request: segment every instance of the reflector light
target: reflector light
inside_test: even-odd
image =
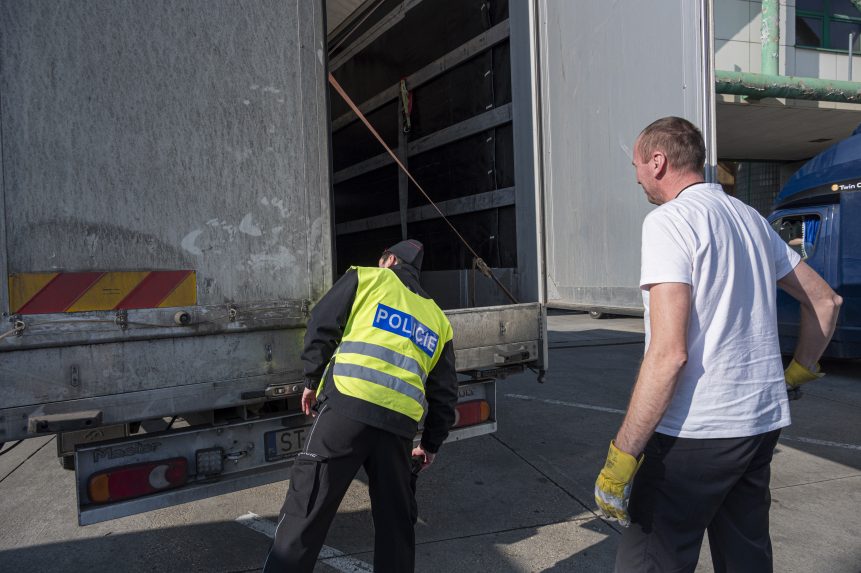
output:
[[[220,448],[211,448],[207,449],[197,450],[195,454],[196,462],[196,473],[200,476],[209,476],[219,474],[223,472],[223,463],[224,451]]]
[[[134,498],[156,492],[178,487],[185,484],[187,480],[188,461],[184,458],[174,458],[154,462],[150,462],[114,468],[97,473],[91,476],[88,481],[88,492],[91,503],[99,504],[113,502]]]
[[[485,400],[475,400],[457,404],[455,411],[455,422],[452,428],[469,426],[485,422],[489,419],[491,410],[489,403]]]

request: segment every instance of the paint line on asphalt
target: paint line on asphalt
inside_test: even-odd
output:
[[[599,406],[577,403],[548,399],[542,399],[524,395],[516,394],[507,394],[504,396],[511,398],[528,401],[535,401],[555,405],[559,405],[602,412],[618,414],[624,414],[625,410]]]
[[[616,414],[625,414],[625,410],[599,406],[557,400],[536,398],[529,396],[517,394],[505,394],[506,397],[529,401],[534,401],[554,405],[558,405],[577,408]],[[852,450],[857,451],[861,451],[861,445],[837,442],[804,437],[788,435],[781,435],[780,440],[804,443]]]
[[[11,475],[37,454],[45,447],[50,443],[55,440],[56,436],[49,436],[51,437],[38,447],[12,469],[5,475],[0,478],[0,483],[1,483],[11,476]]]
[[[324,561],[326,565],[344,573],[373,573],[373,567],[364,562],[349,556],[334,548],[324,545],[321,550],[317,560]],[[272,539],[274,538],[276,529],[276,524],[269,520],[265,519],[254,513],[250,512],[239,517],[235,521],[247,527]]]
[[[235,521],[272,539],[274,538],[276,528],[276,524],[257,515],[257,514],[249,512],[237,518]]]
[[[835,447],[852,450],[861,451],[861,445],[828,441],[810,438],[785,435],[781,435],[780,440],[792,441],[816,445]]]

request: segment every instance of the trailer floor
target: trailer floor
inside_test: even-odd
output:
[[[551,315],[551,369],[543,386],[526,375],[503,381],[498,386],[500,430],[495,434],[445,446],[433,467],[421,476],[418,495],[417,572],[514,571],[518,572],[611,571],[620,530],[596,517],[592,495],[593,482],[603,462],[608,442],[618,427],[643,349],[641,319],[618,318],[596,321],[585,315]],[[252,572],[261,569],[286,487],[284,482],[87,527],[77,527],[72,474],[59,468],[53,439],[27,440],[0,460],[0,571],[149,571]],[[776,572],[861,572],[861,543],[857,534],[861,492],[861,362],[827,362],[823,365],[829,376],[811,386],[803,399],[792,404],[793,425],[784,431],[773,462],[771,520]],[[352,485],[331,530],[316,571],[371,571],[373,532],[365,477],[361,476]],[[713,571],[705,544],[697,572]]]

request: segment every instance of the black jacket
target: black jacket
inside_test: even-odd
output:
[[[358,273],[352,268],[340,278],[313,309],[305,337],[302,357],[307,388],[316,389],[340,341],[349,318],[358,287]],[[428,405],[421,441],[422,446],[427,452],[436,453],[445,439],[455,419],[455,404],[458,398],[454,351],[451,340],[444,347],[437,363],[428,376],[425,385],[425,393]],[[336,389],[330,369],[318,399],[347,417],[413,440],[418,430],[417,422],[405,415],[341,393]],[[430,298],[420,285],[418,271],[410,265],[400,264],[391,269],[407,288],[425,298]]]

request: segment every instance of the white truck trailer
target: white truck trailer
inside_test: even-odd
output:
[[[299,358],[306,319],[337,273],[349,264],[374,264],[381,248],[408,234],[427,243],[425,286],[450,310],[461,387],[454,441],[496,430],[495,380],[516,371],[547,367],[545,305],[591,309],[630,309],[640,306],[636,285],[640,221],[647,211],[629,168],[631,143],[641,127],[661,114],[685,115],[710,130],[708,3],[640,2],[635,3],[448,0],[328,0],[351,15],[327,34],[324,1],[298,0],[241,2],[95,0],[84,3],[0,0],[0,273],[9,285],[0,292],[0,443],[56,433],[60,459],[76,469],[80,524],[84,525],[283,479],[310,421],[298,411],[303,377]],[[342,103],[328,94],[327,77],[330,69],[462,233],[522,303],[509,304],[475,268],[482,265],[464,253]],[[647,70],[642,55],[653,49],[663,58],[660,78]]]

